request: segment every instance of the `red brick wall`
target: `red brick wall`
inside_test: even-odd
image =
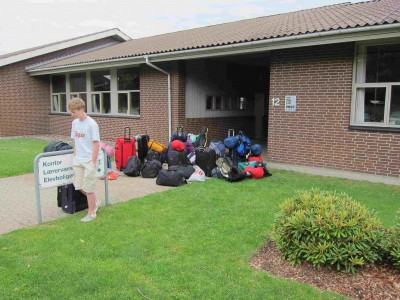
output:
[[[168,83],[166,75],[146,65],[142,65],[140,77],[140,91],[141,111],[140,118],[127,118],[100,116],[93,116],[99,125],[102,140],[112,142],[117,137],[122,135],[124,127],[128,126],[132,128],[132,134],[135,135],[147,132],[151,138],[156,140],[164,144],[168,143]],[[247,133],[252,133],[254,130],[254,117],[220,118],[209,118],[189,119],[185,120],[185,70],[183,62],[170,62],[170,63],[155,64],[171,74],[172,116],[172,131],[175,131],[176,127],[182,125],[186,131],[198,134],[203,126],[207,126],[209,129],[208,139],[223,139],[226,137],[228,128],[242,129]],[[71,118],[67,115],[54,114],[50,116],[50,132],[56,134],[69,135]]]
[[[24,63],[18,63],[0,68],[0,103],[1,107],[0,114],[0,136],[10,136],[48,133],[48,117],[50,110],[50,96],[49,81],[48,77],[34,78],[26,74],[24,67]]]
[[[124,127],[127,126],[131,127],[132,135],[142,134],[147,132],[151,138],[165,144],[168,142],[168,80],[166,75],[146,65],[142,65],[140,71],[140,118],[128,118],[100,116],[93,116],[100,128],[101,139],[105,141],[115,141],[115,138],[123,135]],[[159,67],[171,74],[172,114],[174,120],[177,120],[172,124],[183,124],[184,116],[184,73],[180,72],[183,68],[181,63],[175,62],[168,63],[156,64]],[[50,123],[51,133],[56,134],[69,134],[71,119],[68,115],[59,115],[55,114],[50,116]]]
[[[36,77],[29,76],[25,71],[25,67],[36,63],[46,61],[53,58],[66,55],[93,48],[115,40],[111,38],[104,39],[84,44],[64,50],[37,57],[16,63],[0,67],[0,103],[1,107],[0,114],[0,136],[7,136],[28,135],[49,133],[53,132],[50,128],[50,85],[48,76]],[[62,132],[64,129],[60,127]]]
[[[281,105],[273,107],[271,100],[269,106],[268,143],[268,156],[271,161],[277,162],[344,170],[399,177],[400,155],[400,134],[396,133],[349,130],[352,84],[353,60],[353,43],[331,46],[323,46],[274,51],[271,57],[270,92],[270,98],[281,98]],[[284,112],[284,99],[285,95],[297,95],[297,112]]]

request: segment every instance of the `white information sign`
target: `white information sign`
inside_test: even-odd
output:
[[[288,112],[296,112],[296,96],[285,96],[285,111]]]
[[[69,154],[59,155],[44,157],[40,158],[38,162],[39,178],[39,185],[40,189],[43,189],[58,186],[69,184],[73,182],[74,173],[72,168],[73,162],[73,153]]]
[[[68,184],[73,183],[74,174],[73,167],[73,153],[68,154],[42,157],[38,160],[39,184],[39,189],[44,189]],[[104,156],[102,152],[99,152],[97,164],[97,170],[96,177],[100,177],[104,176]]]

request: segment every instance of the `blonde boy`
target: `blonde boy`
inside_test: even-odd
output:
[[[72,123],[71,136],[75,141],[74,150],[73,168],[75,173],[74,178],[74,183],[75,189],[80,190],[87,196],[88,206],[88,212],[86,216],[80,220],[83,222],[87,222],[96,218],[96,213],[100,204],[95,194],[96,174],[96,162],[100,147],[100,139],[99,128],[96,122],[89,116],[85,113],[85,102],[79,98],[73,98],[68,103],[68,109],[74,119]]]

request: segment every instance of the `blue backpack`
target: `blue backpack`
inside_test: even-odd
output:
[[[251,146],[251,154],[255,156],[257,156],[261,155],[262,151],[262,146],[259,144],[255,144]]]
[[[239,141],[239,145],[237,149],[237,154],[238,152],[239,156],[245,156],[250,153],[251,147],[251,142],[249,138],[241,131],[240,130],[237,136]]]

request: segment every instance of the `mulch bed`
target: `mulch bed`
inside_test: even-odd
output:
[[[252,267],[259,270],[263,270],[271,274],[304,283],[313,286],[322,290],[328,290],[356,299],[375,299],[379,300],[400,299],[400,271],[389,265],[383,264],[375,264],[369,265],[361,269],[355,274],[349,274],[344,272],[331,270],[325,268],[315,269],[310,263],[304,263],[301,265],[291,266],[289,262],[281,257],[280,252],[275,248],[275,244],[269,240],[260,251],[253,256],[250,263]]]

